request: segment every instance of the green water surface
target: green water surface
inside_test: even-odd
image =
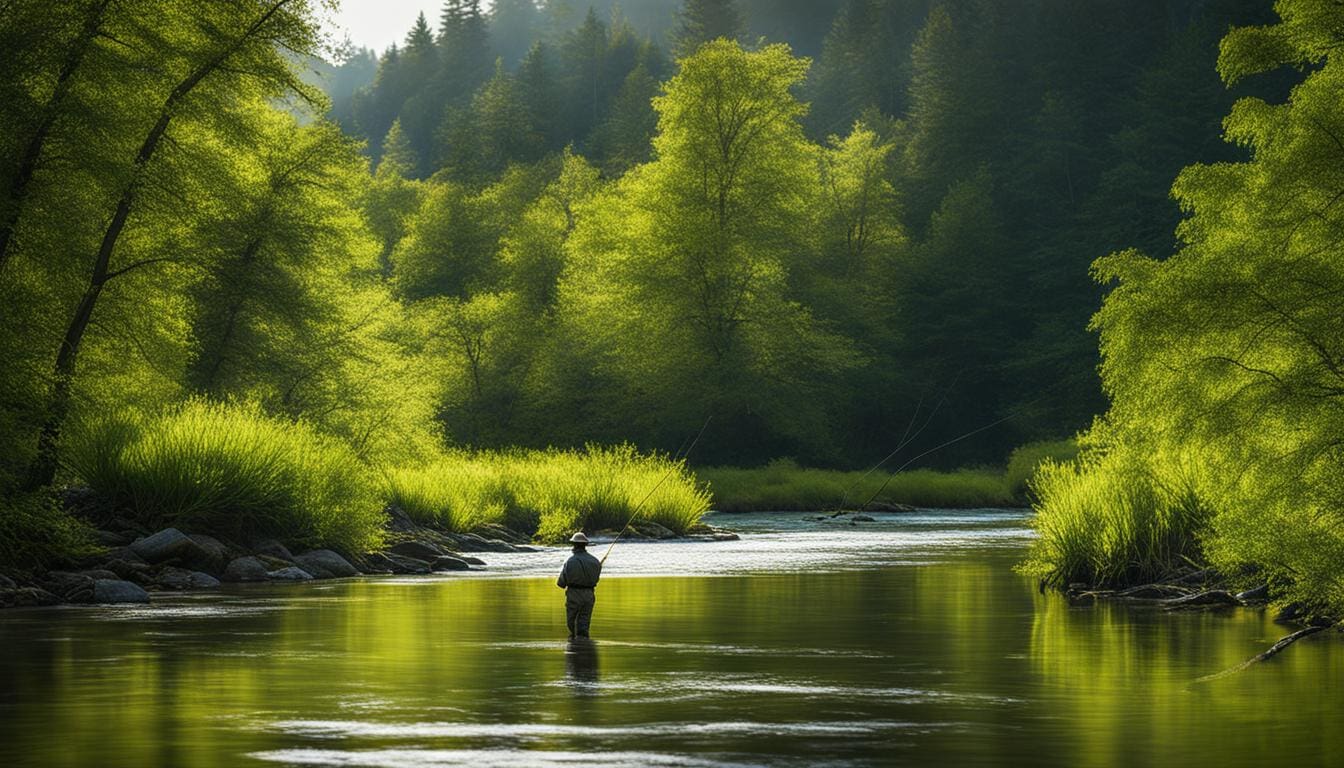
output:
[[[89,607],[11,611],[0,615],[0,765],[91,766],[900,765],[1344,765],[1344,644],[1334,632],[1308,638],[1271,662],[1211,682],[1196,681],[1252,657],[1288,631],[1255,610],[1179,614],[1121,604],[1075,607],[1010,571],[1027,541],[1018,512],[885,515],[869,527],[803,523],[796,514],[730,518],[745,534],[743,542],[635,544],[614,554],[599,592],[592,645],[572,645],[564,637],[563,597],[550,576],[564,552],[502,557],[488,572],[461,577],[387,578],[233,589],[206,595],[158,596],[149,608]]]

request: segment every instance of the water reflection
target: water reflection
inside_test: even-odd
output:
[[[598,692],[599,672],[598,642],[588,638],[572,638],[567,641],[565,652],[565,661],[566,677],[572,689],[580,696],[593,696]]]
[[[1344,690],[1323,683],[1344,676],[1344,650],[1331,632],[1304,641],[1269,664],[1205,684],[1189,684],[1261,651],[1284,631],[1259,613],[1177,614],[1118,606],[1074,607],[1011,573],[1023,543],[1003,533],[1022,528],[1017,517],[981,513],[964,519],[889,521],[870,532],[843,530],[823,546],[833,559],[821,565],[809,555],[781,569],[779,553],[752,541],[733,551],[712,545],[639,545],[641,569],[677,572],[695,550],[704,564],[735,551],[737,575],[627,578],[609,562],[596,642],[556,640],[564,616],[552,582],[553,557],[520,578],[383,579],[169,597],[130,612],[101,607],[6,612],[0,621],[0,766],[295,766],[526,765],[835,766],[913,762],[960,765],[1321,764],[1344,751],[1344,732],[1335,726]],[[805,551],[826,531],[799,528],[797,515],[753,519],[785,551]]]

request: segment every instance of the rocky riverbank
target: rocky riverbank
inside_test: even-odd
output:
[[[98,553],[39,574],[0,574],[0,608],[100,603],[149,603],[153,593],[216,589],[225,583],[298,582],[369,575],[416,574],[483,569],[488,563],[477,554],[539,551],[524,534],[499,526],[486,526],[469,533],[455,533],[418,525],[393,506],[388,511],[388,546],[380,552],[341,553],[327,549],[293,549],[274,537],[243,542],[205,533],[187,532],[171,527],[150,531],[124,518],[105,519],[96,534],[102,547]],[[736,534],[700,525],[683,538],[656,523],[637,523],[623,535],[627,538],[666,539],[685,538],[708,541],[737,539]]]

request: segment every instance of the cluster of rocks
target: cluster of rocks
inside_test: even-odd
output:
[[[256,540],[245,546],[223,538],[166,528],[152,533],[125,519],[104,517],[96,534],[105,551],[85,560],[26,579],[22,584],[0,573],[0,608],[55,605],[65,603],[147,603],[154,592],[211,589],[226,583],[293,582],[349,577],[365,574],[425,574],[450,571],[466,571],[486,564],[472,553],[535,552],[527,536],[498,525],[486,525],[471,533],[452,533],[418,525],[395,507],[388,507],[388,548],[378,553],[342,554],[325,548],[294,553],[282,542],[272,539]],[[622,536],[627,539],[661,539],[684,538],[707,541],[737,540],[738,535],[701,524],[681,536],[656,523],[641,521],[631,525]],[[75,489],[65,503],[74,508],[94,503]]]
[[[486,533],[507,535],[510,541],[473,534],[447,534],[416,526],[390,533],[395,542],[384,552],[346,556],[325,548],[294,553],[277,539],[260,540],[246,546],[207,535],[167,528],[143,536],[127,523],[116,530],[98,530],[97,537],[107,551],[72,565],[68,570],[53,570],[19,583],[0,573],[0,608],[88,603],[148,603],[152,592],[192,590],[218,588],[222,583],[293,582],[349,577],[364,574],[422,574],[445,571],[460,571],[486,565],[482,559],[461,553],[532,551],[516,542],[520,535],[502,530]]]

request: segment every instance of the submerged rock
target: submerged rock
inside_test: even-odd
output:
[[[267,577],[271,580],[280,581],[302,581],[313,580],[313,576],[307,572],[295,566],[291,566],[274,571],[269,572]]]
[[[330,550],[311,550],[295,557],[294,560],[297,565],[319,579],[355,576],[360,573],[352,564],[339,554]]]
[[[264,564],[257,558],[252,555],[233,559],[225,568],[222,581],[231,582],[258,582],[267,580],[268,572]]]
[[[148,592],[138,585],[128,581],[99,579],[95,581],[93,597],[95,602],[108,604],[129,603],[148,603],[150,599]]]

